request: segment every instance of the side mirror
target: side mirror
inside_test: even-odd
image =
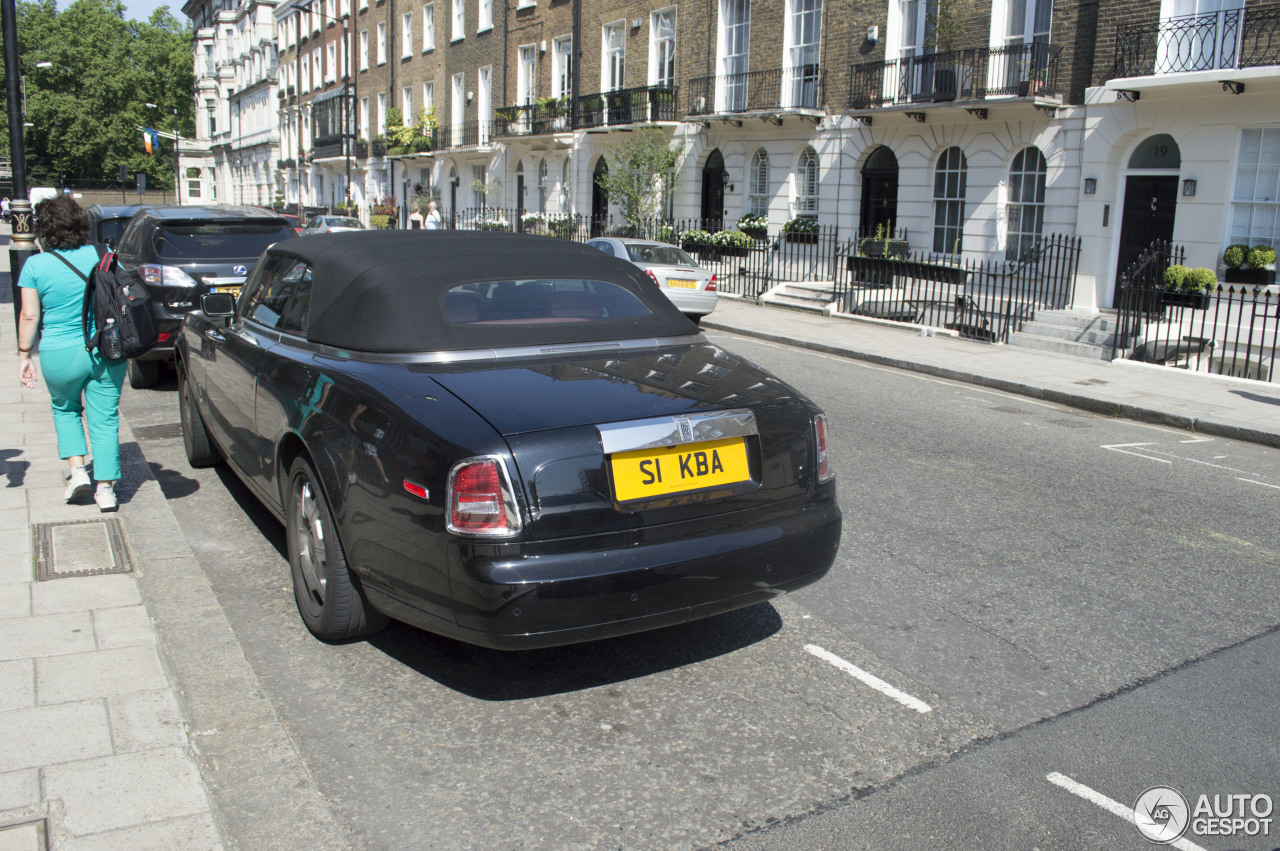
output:
[[[233,315],[235,306],[235,297],[229,293],[207,293],[201,297],[201,310],[208,316],[212,318],[229,317]]]

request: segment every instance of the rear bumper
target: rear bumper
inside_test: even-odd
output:
[[[450,571],[457,623],[445,623],[410,606],[393,606],[386,613],[425,629],[485,647],[512,650],[555,646],[608,638],[678,624],[749,606],[814,583],[828,573],[839,545],[842,522],[832,486],[827,488],[828,497],[760,516],[707,531],[704,524],[690,523],[597,538],[582,538],[549,546],[484,546],[458,543],[452,546]]]
[[[704,315],[712,312],[716,306],[718,297],[717,292],[691,292],[674,289],[667,289],[666,292],[674,305],[684,313],[689,314]]]

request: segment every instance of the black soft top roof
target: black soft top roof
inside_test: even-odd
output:
[[[301,237],[276,244],[270,252],[305,259],[313,269],[307,336],[313,342],[360,351],[383,352],[441,351],[520,346],[539,346],[643,337],[665,337],[696,333],[696,328],[636,266],[584,245],[552,237],[501,233],[411,230],[347,232]],[[580,279],[610,282],[634,294],[651,312],[645,316],[547,324],[455,325],[445,321],[444,294],[458,284],[531,279]]]

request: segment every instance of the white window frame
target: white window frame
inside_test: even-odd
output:
[[[465,0],[452,0],[452,35],[451,40],[456,42],[462,40],[465,36]]]
[[[1229,228],[1230,244],[1240,243],[1252,246],[1262,243],[1280,247],[1280,128],[1272,127],[1242,128],[1239,138],[1239,149],[1231,193],[1231,214]]]
[[[716,112],[740,111],[745,109],[748,92],[746,75],[750,66],[750,29],[751,17],[750,0],[720,0],[717,33]]]
[[[326,83],[334,82],[337,78],[337,61],[338,43],[330,41],[326,46],[327,72],[325,76]]]
[[[472,188],[473,206],[478,209],[483,209],[487,207],[488,203],[486,190],[487,184],[487,169],[485,164],[472,164]]]
[[[366,71],[369,67],[369,33],[368,28],[360,31],[359,41],[360,63],[360,71]]]
[[[754,215],[768,215],[770,201],[769,158],[767,150],[762,147],[754,151],[751,158],[748,173],[748,213]]]
[[[376,63],[380,66],[386,64],[387,60],[387,26],[385,21],[378,21],[376,27]]]
[[[370,121],[370,109],[369,98],[367,96],[360,98],[360,127],[358,133],[359,137],[368,140],[370,137],[369,133]]]
[[[527,44],[518,46],[516,105],[529,105],[535,102],[537,44]]]
[[[547,161],[544,156],[539,162],[537,174],[538,208],[538,212],[544,213],[549,212],[547,208],[549,197],[549,171]]]
[[[932,236],[933,254],[953,257],[962,256],[964,248],[963,243],[967,186],[967,158],[958,146],[950,146],[940,154],[935,165],[933,193],[934,209]]]
[[[422,100],[422,109],[429,111],[434,110],[434,81],[424,81],[422,84],[423,99]]]
[[[405,12],[402,16],[402,32],[401,30],[402,51],[401,58],[410,58],[413,54],[413,17],[412,12]]]
[[[798,159],[795,174],[795,197],[794,208],[796,217],[817,218],[819,209],[820,178],[821,174],[820,161],[815,149],[811,146],[806,146],[801,152]]]
[[[1043,234],[1047,177],[1047,160],[1037,146],[1027,146],[1018,151],[1010,164],[1006,212],[1007,229],[1005,259],[1012,261],[1020,260]]]
[[[432,51],[435,47],[435,2],[423,5],[423,39],[422,48],[423,52]]]
[[[375,136],[385,136],[387,127],[386,120],[388,105],[388,99],[386,91],[377,92],[376,101],[377,114],[376,118],[377,122]]]
[[[602,25],[601,82],[601,91],[613,91],[625,88],[625,52],[627,33],[626,20],[619,20]]]
[[[340,0],[339,7],[339,17],[345,18],[350,16],[350,0]]]
[[[518,0],[517,9],[522,9],[531,8],[536,6],[536,0]]]
[[[785,106],[794,107],[817,108],[817,87],[820,76],[821,60],[820,51],[822,31],[823,0],[787,0],[784,21],[784,46],[783,59],[782,102]]]
[[[477,135],[478,143],[482,145],[487,144],[490,140],[492,113],[492,65],[479,68],[477,72],[478,76],[476,96],[477,122]]]
[[[457,144],[460,140],[461,130],[465,114],[465,96],[466,86],[464,73],[457,73],[452,76],[451,115],[452,143]]]
[[[478,0],[478,20],[477,33],[484,32],[493,29],[493,4],[492,0]]]
[[[368,0],[359,0],[358,10],[366,10],[368,7]]]
[[[677,11],[675,6],[653,11],[650,16],[650,42],[648,83],[652,86],[674,86],[677,36]],[[662,32],[668,29],[661,26],[663,16],[669,16],[669,36]]]
[[[552,95],[556,98],[567,98],[572,92],[573,54],[572,34],[553,38],[553,60]]]
[[[401,93],[402,97],[401,108],[405,126],[413,126],[413,119],[412,86],[404,86]]]
[[[312,72],[315,88],[321,88],[323,85],[323,65],[321,52],[321,48],[316,48],[312,54],[312,62],[313,68]]]

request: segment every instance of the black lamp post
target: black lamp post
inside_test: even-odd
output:
[[[21,308],[20,292],[17,284],[25,259],[36,252],[32,226],[31,208],[28,193],[25,158],[24,129],[18,60],[16,0],[0,0],[0,21],[2,25],[8,119],[14,196],[11,202],[12,240],[10,251],[10,270],[16,326]]]
[[[181,204],[180,182],[181,182],[179,155],[179,142],[180,136],[178,128],[178,109],[175,107],[161,107],[154,103],[146,102],[145,107],[152,109],[166,109],[172,112],[173,117],[174,153],[175,185],[175,198],[178,204]]]

